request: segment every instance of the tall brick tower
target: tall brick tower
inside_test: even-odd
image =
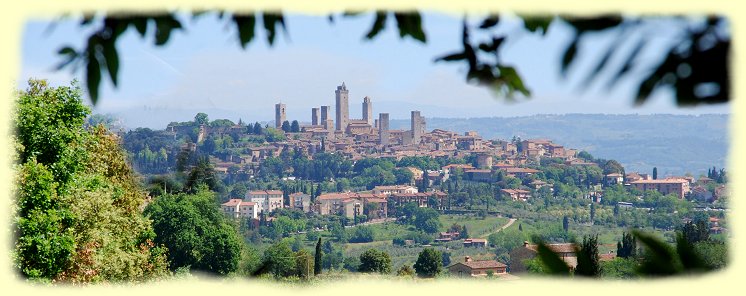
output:
[[[318,108],[312,108],[312,125],[320,125],[320,109]]]
[[[343,82],[341,86],[338,86],[335,92],[336,112],[336,131],[345,131],[349,122],[349,100],[348,91],[344,82]]]
[[[374,125],[373,120],[373,115],[372,104],[371,99],[367,96],[366,96],[363,101],[362,108],[362,119],[366,121],[369,125],[373,126]]]
[[[275,105],[275,124],[277,129],[281,128],[282,124],[286,119],[286,105],[281,103],[279,103]]]
[[[389,113],[379,113],[378,126],[379,124],[379,143],[382,145],[388,145],[389,139]]]
[[[420,142],[421,138],[425,131],[425,122],[424,118],[420,115],[420,111],[411,111],[411,123],[412,143],[417,146]]]

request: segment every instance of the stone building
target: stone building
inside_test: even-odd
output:
[[[318,108],[312,108],[312,117],[311,115],[312,121],[312,125],[315,126],[320,125],[320,109]]]

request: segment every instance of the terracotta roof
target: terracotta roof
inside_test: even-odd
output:
[[[527,168],[504,168],[504,170],[508,173],[537,173],[541,171],[533,169]]]
[[[688,181],[683,179],[659,179],[655,180],[639,180],[631,182],[631,184],[671,184],[688,183]]]
[[[478,238],[469,238],[464,240],[464,243],[486,243],[487,241],[486,239]]]
[[[464,171],[466,173],[491,173],[491,170],[487,169],[469,169]]]
[[[497,261],[493,260],[478,260],[480,261],[459,262],[450,266],[456,266],[454,265],[460,264],[464,265],[472,269],[481,269],[496,268],[500,268],[507,267],[506,265]]]
[[[222,206],[227,206],[234,207],[239,205],[242,201],[242,199],[231,199],[227,202],[222,204]]]
[[[530,193],[530,191],[519,189],[501,189],[501,191],[507,193],[511,194],[526,193]]]

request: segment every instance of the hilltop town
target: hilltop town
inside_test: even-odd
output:
[[[223,119],[209,121],[206,114],[198,114],[194,121],[169,124],[165,131],[135,130],[124,135],[124,145],[131,151],[136,168],[148,177],[152,195],[166,194],[174,182],[159,176],[158,172],[191,171],[184,187],[188,186],[195,171],[213,172],[215,177],[201,176],[220,199],[220,212],[243,225],[246,238],[261,245],[282,238],[291,239],[297,249],[318,237],[329,235],[335,241],[351,245],[388,241],[397,252],[436,246],[443,252],[459,256],[450,267],[451,273],[477,275],[477,271],[513,278],[532,269],[523,262],[536,256],[537,246],[527,233],[544,236],[572,269],[577,264],[570,229],[583,233],[612,233],[619,238],[601,241],[599,258],[608,262],[617,258],[616,239],[620,240],[624,227],[651,227],[670,234],[682,223],[706,220],[707,232],[719,236],[727,230],[723,214],[727,195],[724,169],[710,168],[707,176],[658,176],[656,172],[628,172],[617,161],[595,158],[587,152],[560,145],[549,139],[485,139],[473,131],[461,134],[441,129],[428,130],[425,118],[418,110],[411,111],[409,130],[389,129],[389,113],[380,113],[374,118],[373,101],[368,95],[362,99],[361,119],[351,118],[349,112],[349,88],[343,83],[335,88],[334,116],[330,105],[311,108],[309,121],[287,118],[287,104],[276,103],[273,125],[236,123]],[[350,250],[340,253],[330,244],[327,251],[343,258],[358,254]],[[333,258],[324,268],[342,268]],[[415,253],[396,260],[395,264],[405,264]],[[353,264],[343,268],[355,271]],[[515,233],[519,225],[523,234]],[[298,239],[308,236],[307,242]]]
[[[363,98],[363,120],[350,119],[347,110],[349,91],[344,83],[336,88],[336,120],[331,120],[328,105],[311,109],[311,125],[286,118],[286,105],[276,104],[274,126],[213,119],[199,112],[192,121],[170,123],[165,130],[137,129],[114,135],[90,116],[71,88],[55,89],[73,100],[36,99],[36,91],[48,91],[44,82],[35,82],[30,95],[23,97],[19,127],[31,127],[20,138],[23,160],[19,209],[28,206],[24,201],[39,199],[46,212],[28,212],[38,220],[55,219],[55,188],[77,188],[69,193],[63,192],[65,208],[80,217],[102,217],[94,223],[77,220],[72,233],[97,234],[101,225],[126,232],[127,242],[135,245],[142,272],[156,274],[186,269],[251,277],[264,276],[286,280],[337,278],[374,272],[388,276],[467,277],[515,279],[546,272],[616,278],[630,278],[663,272],[678,273],[691,269],[714,270],[725,267],[726,241],[729,236],[727,170],[713,166],[705,175],[659,176],[656,167],[650,172],[628,172],[617,160],[605,159],[543,139],[485,140],[473,131],[461,134],[439,129],[428,131],[422,113],[412,110],[410,130],[389,130],[386,112],[372,122],[373,99]],[[647,253],[637,248],[637,239],[643,244],[672,244],[687,252],[654,255],[673,259],[650,267]],[[27,114],[47,113],[50,118],[62,110],[79,110],[67,125],[40,124]],[[37,134],[70,137],[70,144],[48,147]],[[24,223],[28,236],[42,241],[50,232]],[[74,280],[91,281],[96,269],[73,270]],[[40,255],[30,251],[25,239],[16,244],[25,259]],[[84,246],[120,243],[90,240],[85,236],[75,238]],[[55,168],[73,163],[71,174],[60,174]],[[67,240],[68,232],[54,234],[53,240]],[[24,273],[35,274],[46,267],[36,265]],[[62,242],[55,252],[75,248]],[[547,256],[556,258],[550,266],[544,261]],[[123,225],[128,221],[137,224],[131,229]],[[65,278],[69,273],[49,271]],[[139,271],[126,277],[139,277]]]

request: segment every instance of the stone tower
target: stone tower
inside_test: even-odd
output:
[[[320,125],[320,109],[318,108],[312,108],[312,125],[317,126],[315,125]]]
[[[362,119],[366,121],[369,125],[373,126],[374,125],[373,120],[373,115],[372,104],[371,99],[367,96],[366,96],[363,101],[362,108]]]
[[[382,145],[388,145],[389,139],[389,114],[387,113],[379,113],[378,125],[379,127],[379,139],[380,137],[379,143]]]
[[[320,124],[324,125],[327,120],[328,118],[329,120],[330,106],[321,106]]]
[[[412,143],[417,146],[420,142],[421,138],[425,131],[425,123],[424,118],[420,115],[420,111],[411,111],[411,127]]]
[[[281,103],[279,103],[275,105],[275,124],[277,129],[281,128],[282,124],[286,119],[286,105]]]
[[[336,112],[336,131],[345,131],[347,126],[349,122],[349,100],[348,91],[344,82],[343,82],[341,86],[338,86],[335,92]]]

